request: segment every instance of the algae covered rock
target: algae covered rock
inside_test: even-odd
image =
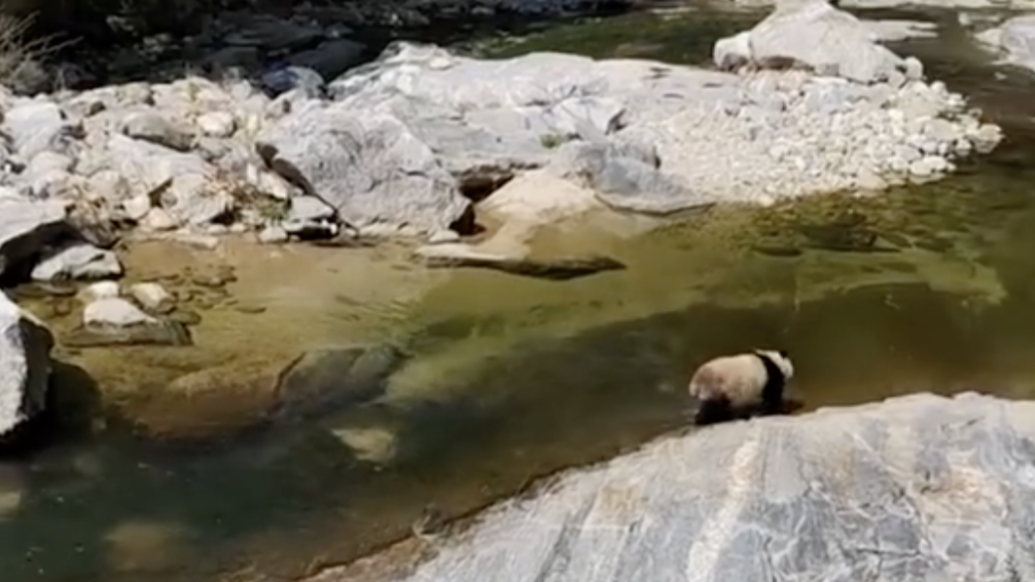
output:
[[[291,355],[270,356],[266,353],[237,359],[182,375],[161,388],[137,395],[123,406],[123,413],[137,425],[146,436],[166,440],[201,440],[234,435],[252,429],[316,418],[342,408],[372,400],[382,393],[388,376],[402,361],[400,354],[389,346],[328,348]]]

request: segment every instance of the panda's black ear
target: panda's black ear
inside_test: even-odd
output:
[[[780,355],[782,357],[786,359],[789,358],[789,352],[785,350],[778,350],[778,352]]]

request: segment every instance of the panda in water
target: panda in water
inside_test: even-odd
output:
[[[700,403],[695,416],[695,423],[699,425],[719,422],[745,416],[755,410],[764,414],[777,414],[782,411],[785,385],[793,377],[794,367],[786,351],[757,349],[750,352],[714,358],[699,366],[689,382],[689,394]]]

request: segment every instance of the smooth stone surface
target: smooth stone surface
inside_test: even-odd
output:
[[[53,337],[43,324],[8,298],[6,294],[0,292],[0,442],[15,429],[44,410],[49,378],[51,371],[50,351],[53,345]]]
[[[349,566],[328,569],[307,582],[349,582],[385,580],[400,582],[507,582],[615,580],[666,582],[759,582],[775,580],[821,580],[825,582],[968,580],[987,582],[1031,579],[1035,574],[1035,548],[1029,531],[1035,520],[1035,401],[1010,401],[968,392],[951,398],[922,393],[854,407],[824,409],[798,417],[774,417],[719,425],[692,433],[662,437],[639,450],[591,468],[567,471],[524,498],[502,502],[475,519],[467,530],[434,542],[434,552],[404,551],[410,541]]]

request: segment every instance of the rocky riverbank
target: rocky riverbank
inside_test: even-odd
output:
[[[863,406],[821,410],[805,416],[736,423],[691,434],[663,437],[637,451],[593,467],[568,471],[524,498],[503,502],[472,521],[463,531],[439,532],[425,540],[407,540],[376,556],[308,578],[312,582],[373,582],[383,580],[534,580],[547,574],[558,581],[614,578],[766,581],[776,575],[828,580],[891,579],[1026,579],[1035,560],[1026,531],[1035,492],[1030,478],[1033,402],[1011,402],[967,392],[951,399],[922,393]]]
[[[530,240],[539,227],[614,211],[653,216],[730,203],[770,204],[779,199],[840,190],[877,191],[894,184],[931,180],[951,173],[960,159],[995,148],[1002,133],[967,108],[966,99],[925,78],[919,60],[899,57],[875,41],[875,27],[820,1],[782,7],[751,30],[715,43],[715,70],[636,60],[598,60],[556,53],[537,53],[505,60],[478,60],[426,45],[396,43],[375,61],[327,83],[313,68],[293,68],[275,96],[244,80],[216,82],[192,76],[167,84],[138,83],[25,98],[6,92],[0,98],[5,136],[0,194],[0,274],[10,286],[28,280],[68,297],[58,316],[80,319],[75,329],[58,339],[60,348],[150,344],[177,349],[191,345],[192,308],[225,304],[242,313],[262,307],[240,303],[221,290],[237,276],[225,267],[190,273],[128,274],[120,254],[150,238],[216,253],[241,236],[270,247],[299,239],[348,248],[402,241],[412,268],[469,265],[561,280],[624,267],[618,260],[596,255],[530,258]],[[225,370],[203,377],[241,380],[232,392],[259,394],[248,424],[280,406],[282,376],[303,353],[280,354],[284,364],[239,377]],[[177,395],[201,393],[174,383]],[[169,410],[159,398],[145,410]]]

